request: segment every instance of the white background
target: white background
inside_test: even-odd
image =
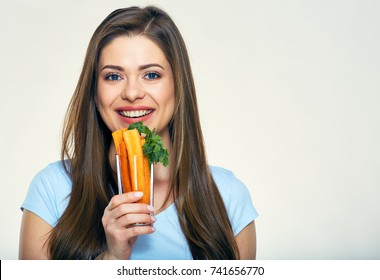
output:
[[[98,24],[114,9],[132,5],[156,4],[170,14],[180,29],[188,46],[194,73],[204,133],[210,164],[222,166],[232,170],[249,188],[255,205],[260,215],[257,222],[258,259],[380,259],[380,78],[380,2],[375,0],[323,0],[317,1],[287,0],[181,1],[170,0],[162,1],[53,1],[33,0],[11,1],[1,0],[0,9],[0,142],[0,226],[0,259],[16,259],[18,255],[18,242],[21,217],[20,206],[33,176],[48,163],[59,159],[61,130],[64,114],[78,79],[89,39]]]

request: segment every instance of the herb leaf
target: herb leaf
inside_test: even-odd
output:
[[[132,124],[128,127],[129,130],[136,129],[138,130],[140,134],[145,134],[145,143],[143,146],[143,153],[148,159],[150,163],[161,163],[165,166],[169,165],[168,153],[167,149],[164,148],[163,143],[161,137],[157,134],[156,129],[151,130],[141,122],[137,122]]]
[[[136,128],[139,132],[140,134],[144,134],[147,135],[151,133],[151,130],[141,122],[137,122],[135,123],[131,123],[133,124],[129,125],[128,130],[132,130]]]

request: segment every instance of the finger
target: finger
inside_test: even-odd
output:
[[[126,240],[130,240],[133,238],[143,234],[147,234],[151,233],[155,231],[155,229],[152,225],[152,222],[148,223],[148,222],[144,224],[140,223],[137,226],[137,223],[131,224],[127,226],[121,226],[120,223],[115,222],[106,227],[105,230],[108,237],[111,237],[111,240],[115,240],[118,243],[125,242]],[[140,219],[135,219],[138,220],[142,220]]]
[[[154,213],[154,209],[155,208],[150,205],[139,203],[125,203],[127,204],[122,204],[112,210],[111,216],[115,219],[117,219],[125,215],[132,214],[152,214]]]
[[[137,236],[146,234],[150,234],[156,231],[154,227],[150,225],[144,226],[138,225],[140,226],[135,226],[127,228],[126,231],[126,236],[127,234],[129,238],[137,237]]]
[[[111,210],[117,207],[122,204],[127,203],[132,203],[138,201],[143,196],[143,192],[127,192],[129,193],[125,193],[113,196],[110,201],[107,207],[106,208],[107,210]]]
[[[148,214],[129,214],[121,217],[117,220],[118,226],[123,227],[132,227],[137,225],[135,224],[144,225],[151,225],[156,221],[155,217]]]

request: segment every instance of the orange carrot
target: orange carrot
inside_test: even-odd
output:
[[[123,138],[123,131],[127,130],[127,128],[123,128],[113,132],[112,135],[114,142],[117,155],[119,155],[120,167],[121,176],[123,192],[128,192],[132,191],[131,182],[128,163],[126,147]]]
[[[127,151],[129,163],[131,174],[132,189],[135,191],[144,191],[145,182],[143,158],[144,158],[142,150],[141,141],[141,137],[137,129],[129,130],[123,132],[123,136]]]
[[[144,191],[144,195],[142,199],[142,203],[150,204],[151,197],[150,182],[150,166],[149,161],[145,156],[143,160],[144,172],[144,183],[145,183],[144,187],[145,187]]]
[[[151,195],[150,190],[150,166],[148,158],[144,156],[143,159],[143,164],[144,184],[143,189],[144,195],[142,199],[142,203],[150,204],[150,199]],[[143,147],[145,143],[145,139],[144,137],[140,137],[141,147]]]
[[[119,143],[119,155],[120,165],[121,175],[123,190],[124,193],[130,192],[132,191],[131,180],[129,169],[127,153],[126,146],[124,142]]]
[[[124,142],[123,137],[123,131],[127,130],[125,129],[120,129],[118,130],[113,132],[112,135],[114,141],[116,152],[119,156],[120,155],[120,151],[119,153],[118,149],[121,142]]]
[[[129,130],[125,128],[124,129],[120,129],[112,133],[112,134],[118,156],[119,155],[122,184],[123,188],[123,192],[141,191],[145,194],[139,202],[150,204],[150,167],[149,160],[143,154],[143,150],[142,148],[145,143],[145,138],[141,136],[137,129]]]

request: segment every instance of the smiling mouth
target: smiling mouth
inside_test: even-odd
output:
[[[118,111],[119,114],[124,117],[133,118],[137,118],[145,116],[151,113],[154,110],[136,110],[134,111]]]

